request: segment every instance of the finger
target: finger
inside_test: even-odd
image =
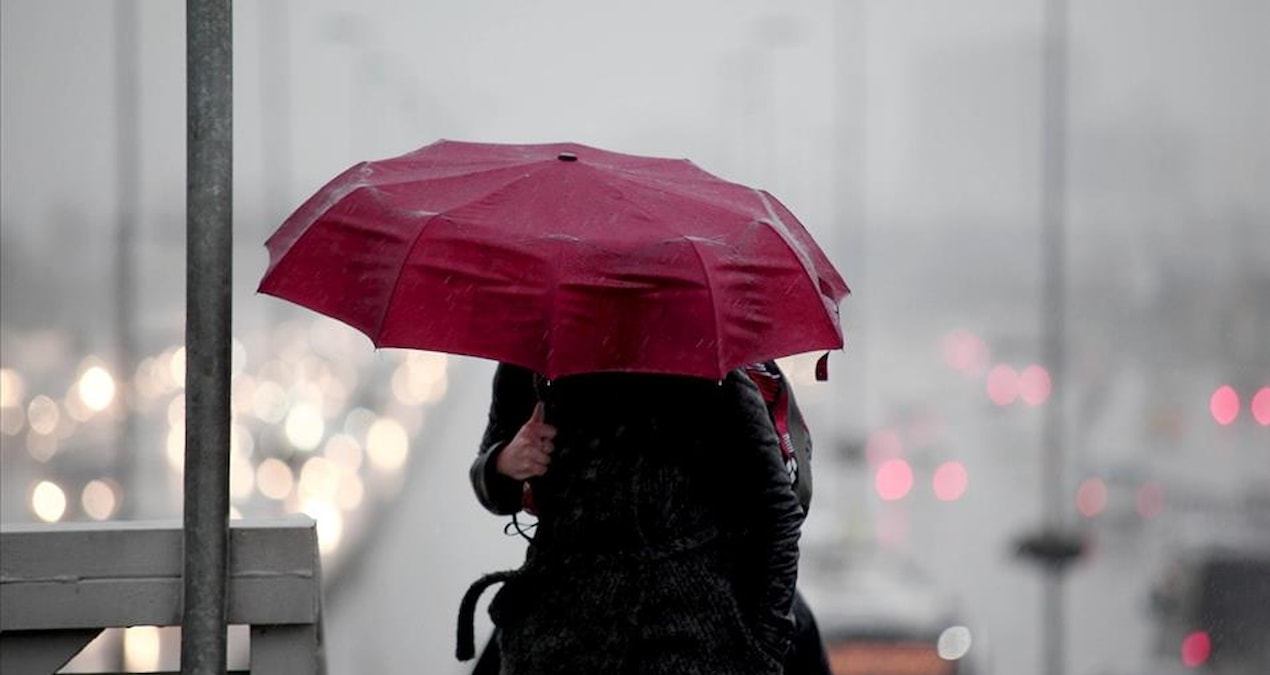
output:
[[[503,452],[519,457],[530,452],[539,445],[539,441],[526,434],[518,434]]]
[[[549,455],[539,451],[526,456],[525,461],[527,465],[546,467],[551,463],[551,459]]]
[[[548,456],[553,452],[555,447],[553,442],[548,439],[544,439],[539,445],[538,447],[541,452]]]
[[[529,424],[539,424],[543,422],[544,418],[544,405],[542,401],[537,402],[529,420]]]
[[[557,431],[555,427],[548,424],[544,423],[537,426],[536,430],[540,437],[545,440],[553,439],[557,435]]]

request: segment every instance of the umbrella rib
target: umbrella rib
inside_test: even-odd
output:
[[[804,274],[800,276],[812,286],[812,292],[824,302],[825,294],[820,291],[820,275],[810,254],[795,237],[791,235],[788,225],[782,220],[772,207],[767,195],[762,190],[755,190],[770,216],[767,222],[771,231],[783,240],[803,268]],[[841,336],[841,328],[830,318],[830,314],[837,315],[837,303],[842,300],[835,298],[831,298],[833,312],[826,312],[825,317],[829,319],[835,331]],[[826,309],[830,309],[830,305],[826,304]]]
[[[545,361],[546,372],[545,375],[549,383],[555,373],[552,362],[555,352],[554,347],[554,335],[558,310],[559,272],[560,264],[564,251],[565,239],[556,239],[557,246],[555,263],[552,267],[553,280],[550,285],[549,316],[547,327],[546,343],[547,353]]]
[[[518,164],[493,166],[483,169],[478,169],[461,173],[433,176],[396,179],[388,179],[381,181],[367,181],[364,187],[380,188],[419,183],[425,183],[434,181],[467,178],[485,174],[493,173],[504,170],[523,169],[543,162],[541,159]]]
[[[713,322],[713,331],[715,339],[716,366],[722,368],[722,341],[719,331],[720,322],[718,306],[716,300],[712,277],[709,267],[706,263],[696,240],[689,236],[681,234],[677,234],[673,228],[664,228],[669,232],[686,242],[698,259],[699,266],[706,279],[706,287],[710,297],[711,315]],[[661,225],[663,222],[652,214],[643,206],[636,202],[627,202],[630,206],[642,213],[648,218],[649,222]],[[659,189],[654,186],[649,186],[641,181],[633,181],[639,186],[654,190]],[[611,185],[612,175],[602,174],[600,179]],[[663,190],[669,194],[674,193]]]
[[[706,278],[706,287],[709,294],[711,307],[715,340],[716,366],[722,370],[722,337],[719,333],[720,322],[718,305],[716,301],[714,285],[710,271],[698,246],[698,242],[687,236],[682,236],[683,240],[687,242],[697,258],[701,269]]]
[[[393,286],[383,306],[384,308],[376,327],[375,333],[372,339],[377,348],[380,344],[383,332],[383,327],[389,314],[402,279],[404,270],[414,251],[422,238],[423,233],[431,223],[444,214],[438,213],[433,213],[421,224],[399,266],[393,282]]]
[[[822,295],[818,283],[821,277],[812,256],[802,241],[792,235],[789,227],[774,209],[767,194],[763,190],[754,189],[755,193],[766,210],[768,217],[766,221],[772,229],[794,253],[800,264],[815,287],[815,291],[818,295]]]
[[[342,180],[363,169],[367,163],[363,162],[347,169],[340,175],[330,181],[321,189],[302,203],[264,243],[270,255],[270,269],[277,265],[286,254],[303,238],[308,234],[314,224],[326,214],[332,207],[363,186],[354,181]],[[312,218],[308,218],[308,223],[302,226],[289,228],[286,226],[302,212],[312,212]],[[290,241],[281,244],[283,231],[290,237]]]
[[[737,213],[748,218],[753,215],[752,211],[743,205],[738,205],[725,198],[716,198],[712,195],[691,190],[686,188],[681,190],[676,188],[687,183],[673,184],[668,184],[641,174],[628,171],[622,171],[621,179],[646,189],[677,197],[685,197],[694,199],[731,213]],[[745,190],[753,190],[746,186],[721,179],[717,179],[719,183]],[[692,183],[711,183],[706,177],[691,179]]]
[[[384,324],[394,300],[406,265],[427,228],[431,223],[439,218],[446,217],[454,209],[447,209],[430,214],[418,231],[399,267],[394,281],[393,288],[384,304],[384,311],[379,320],[373,340],[375,344],[379,345],[379,337],[382,333]],[[464,205],[485,199],[493,195],[534,177],[536,173],[529,173],[502,184],[486,193],[468,200]],[[362,186],[357,189],[376,188],[380,186]]]
[[[650,210],[640,203],[635,201],[627,200],[625,204],[642,214],[647,218],[648,222],[662,227],[662,229],[674,237],[681,236],[680,231],[672,227],[667,227],[662,219],[655,216]],[[603,183],[620,191],[623,186],[618,181],[613,180],[618,177],[604,173],[600,173],[598,179]],[[654,186],[649,186],[642,182],[635,182],[639,187],[653,190],[657,190],[667,194],[676,194],[663,190],[659,190]]]

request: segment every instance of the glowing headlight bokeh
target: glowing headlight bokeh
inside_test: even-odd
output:
[[[378,470],[387,473],[396,472],[402,468],[408,456],[409,442],[407,433],[402,423],[390,418],[380,418],[372,424],[367,434],[367,450],[372,466]]]
[[[285,322],[233,342],[230,402],[230,509],[232,518],[270,516],[303,512],[316,520],[324,564],[339,563],[341,548],[348,549],[377,521],[377,511],[388,506],[400,487],[415,444],[426,425],[428,409],[446,396],[448,356],[407,350],[369,351],[362,337],[324,319]],[[180,512],[186,442],[185,349],[173,344],[139,357],[134,368],[118,369],[101,355],[67,355],[29,372],[0,367],[0,433],[26,453],[6,454],[6,462],[26,462],[20,471],[29,472],[26,512],[33,521],[104,520],[120,517],[122,504],[130,504],[126,518],[168,518]],[[131,662],[148,663],[146,629],[129,632]],[[121,449],[118,422],[131,415],[134,446]],[[61,363],[79,364],[68,372]]]
[[[101,480],[92,480],[84,488],[81,495],[81,505],[85,513],[95,520],[105,520],[114,515],[118,505],[118,499],[114,487],[108,482]]]
[[[67,504],[65,492],[55,483],[48,481],[40,481],[35,487],[32,492],[31,502],[33,511],[37,517],[46,522],[55,522],[61,520],[65,513]]]
[[[953,626],[944,630],[940,635],[937,642],[938,655],[945,660],[954,661],[964,658],[971,648],[972,638],[970,630],[964,626]]]
[[[252,411],[261,421],[270,424],[276,424],[280,422],[286,417],[288,404],[287,394],[284,389],[275,382],[270,380],[264,380],[255,387],[252,405]]]
[[[77,393],[79,398],[87,408],[95,412],[100,412],[110,406],[116,396],[116,386],[114,378],[103,367],[95,365],[86,369],[78,381]]]
[[[354,437],[346,433],[332,435],[328,440],[323,451],[326,458],[337,465],[346,473],[354,474],[360,469],[363,462],[363,455],[362,448]]]
[[[35,397],[29,404],[27,412],[28,424],[35,433],[46,435],[52,434],[56,429],[60,420],[60,413],[58,405],[48,396],[42,394]]]
[[[296,449],[307,451],[313,450],[320,444],[325,433],[325,421],[318,409],[307,403],[299,403],[292,406],[285,419],[285,433],[288,440]]]
[[[291,493],[294,482],[293,473],[287,464],[276,458],[270,458],[263,461],[256,469],[256,483],[262,495],[273,500],[283,500]]]
[[[340,486],[340,474],[336,464],[323,457],[315,456],[306,460],[300,471],[299,484],[299,492],[302,498],[320,500],[328,502],[333,502]]]

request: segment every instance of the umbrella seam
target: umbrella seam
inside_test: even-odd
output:
[[[785,244],[785,248],[791,252],[804,272],[802,276],[812,286],[812,292],[823,300],[826,296],[820,291],[818,274],[812,258],[804,246],[791,233],[788,226],[772,208],[765,192],[757,189],[740,186],[753,192],[759,199],[769,217],[767,220],[750,217],[749,224],[764,224]],[[687,235],[677,235],[689,243],[706,277],[714,323],[716,366],[721,371],[724,367],[722,350],[723,340],[719,333],[720,321],[711,274],[694,239]],[[837,301],[833,301],[832,307],[826,304],[825,318],[834,332],[842,338],[843,334],[833,317],[837,315]],[[677,196],[694,196],[691,194],[683,195],[638,181],[631,181],[644,188]],[[660,223],[650,212],[637,202],[626,202],[632,207],[647,216],[651,222]],[[612,174],[600,173],[601,179],[611,185]],[[718,207],[727,212],[737,214],[735,210]],[[744,217],[750,214],[740,213]]]
[[[493,173],[502,170],[523,169],[541,163],[545,163],[545,159],[521,164],[507,165],[449,175],[431,177],[394,180],[388,180],[381,182],[367,182],[359,187],[373,187],[378,188],[434,181],[454,179],[462,179],[483,174]],[[392,158],[383,162],[393,161],[398,158]]]
[[[715,177],[720,182],[753,192],[758,198],[771,224],[780,226],[773,228],[790,249],[794,249],[801,265],[816,282],[815,291],[822,296],[818,284],[821,278],[820,271],[805,243],[793,234],[789,226],[774,209],[770,202],[776,198],[763,190],[735,183]],[[647,177],[627,171],[621,171],[631,182],[647,189],[678,197],[696,198],[703,203],[707,203],[723,211],[751,218],[751,222],[760,221],[742,207],[734,207],[703,195],[687,191],[682,192],[662,184],[653,184]],[[836,304],[850,294],[849,286],[843,280],[844,292],[841,298],[831,298]],[[836,276],[841,276],[830,264],[830,268],[825,273],[831,272]],[[698,182],[709,182],[704,177]]]
[[[303,201],[283,223],[281,227],[267,238],[264,243],[267,252],[271,257],[261,284],[299,242],[308,235],[320,218],[329,212],[331,208],[340,203],[352,193],[365,186],[354,183],[347,183],[336,185],[340,178],[348,176],[366,165],[365,161],[350,167],[326,185],[323,189],[330,188],[330,193],[343,193],[336,197],[328,196],[319,202],[318,198],[322,190]],[[316,215],[305,225],[285,245],[278,241],[279,236],[291,218],[314,202],[323,203],[322,207],[313,209]],[[275,256],[275,248],[279,249]]]
[[[719,333],[720,322],[718,305],[716,299],[712,276],[701,252],[695,240],[685,235],[682,239],[687,242],[697,258],[700,267],[706,278],[706,285],[710,298],[710,303],[714,325],[716,364],[717,370],[723,370],[722,346],[723,342],[722,337]]]
[[[406,266],[428,225],[439,218],[448,218],[452,208],[431,213],[415,234],[414,239],[398,267],[394,280],[393,287],[384,304],[384,310],[376,326],[375,334],[372,338],[373,343],[378,347],[380,343],[384,324],[390,312]],[[496,188],[481,195],[468,200],[456,209],[487,198],[533,177],[537,173],[529,173],[502,184]],[[377,188],[382,186],[376,185],[362,185],[350,193],[369,187]]]
[[[645,216],[648,222],[659,225],[674,238],[682,235],[674,229],[666,225],[663,220],[656,217],[646,208],[638,202],[627,200],[622,202]],[[597,177],[599,182],[616,190],[623,195],[620,184],[616,184],[613,180],[614,176],[605,171],[596,171]]]
[[[637,202],[627,201],[628,205],[646,216],[651,223],[662,224],[663,228],[679,239],[687,242],[697,258],[699,266],[706,278],[706,287],[709,294],[713,323],[713,332],[715,337],[716,369],[723,370],[722,348],[723,340],[719,333],[720,322],[712,276],[694,239],[688,235],[676,234],[675,230],[665,225],[661,219],[656,218],[647,209]],[[611,174],[602,172],[598,174],[602,182],[610,184]],[[653,187],[646,186],[650,189],[657,190]],[[643,182],[638,184],[644,186]]]
[[[605,176],[611,178],[621,178],[649,190],[658,192],[676,197],[694,199],[702,203],[708,204],[720,210],[747,218],[754,216],[745,206],[738,206],[725,199],[716,199],[698,192],[693,192],[689,190],[680,191],[643,175],[628,171],[614,170],[614,173],[621,173],[621,176]],[[745,190],[754,190],[751,188],[719,178],[715,178],[718,182]],[[696,183],[711,183],[706,177],[691,180]]]
[[[786,249],[792,252],[804,271],[802,278],[811,285],[813,294],[820,299],[826,310],[823,314],[833,331],[842,338],[845,346],[845,336],[841,329],[840,323],[833,318],[839,314],[838,305],[841,300],[829,298],[830,302],[824,302],[827,297],[820,289],[820,276],[808,252],[794,237],[790,236],[788,227],[771,206],[765,193],[760,190],[754,190],[767,209],[770,217],[767,222],[769,231],[772,232],[786,244]],[[765,221],[755,221],[761,223]]]
[[[798,238],[793,236],[788,226],[771,205],[770,196],[762,190],[754,189],[768,213],[768,222],[772,231],[777,234],[790,250],[794,252],[808,279],[813,285],[813,291],[821,298],[829,297],[835,307],[850,294],[850,290],[843,280],[844,292],[841,298],[833,298],[822,292],[820,286],[822,279],[821,275],[809,250]],[[831,266],[826,272],[837,273]]]
[[[791,232],[789,225],[784,221],[772,206],[772,201],[779,201],[774,197],[762,189],[750,188],[756,193],[764,207],[771,223],[780,227],[773,228],[786,244],[797,252],[800,262],[808,272],[815,271],[814,278],[818,282],[822,279],[811,253],[803,242]],[[840,301],[850,293],[850,289],[830,262],[830,267],[826,272],[832,272],[839,277],[846,292],[839,298],[830,298],[836,301]],[[827,261],[827,255],[821,250],[824,255]],[[818,285],[816,291],[820,293]]]
[[[414,239],[402,259],[394,278],[393,286],[384,304],[384,309],[376,325],[375,334],[372,338],[373,343],[378,347],[380,345],[383,334],[383,327],[390,312],[406,266],[415,248],[419,243],[424,232],[432,222],[441,217],[442,213],[434,213],[424,220],[415,234]]]
[[[556,259],[551,271],[553,279],[550,285],[549,312],[546,341],[547,352],[545,361],[547,373],[546,377],[549,383],[556,373],[552,363],[555,351],[553,347],[553,341],[558,310],[559,268],[564,252],[565,239],[557,239]]]

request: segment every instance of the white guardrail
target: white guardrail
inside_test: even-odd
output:
[[[55,673],[106,628],[138,626],[178,626],[182,620],[182,526],[179,521],[121,522],[0,525],[0,674],[15,675]],[[315,522],[305,515],[281,518],[233,520],[230,526],[228,581],[228,624],[250,626],[250,672],[262,675],[321,675],[325,673],[320,562]]]

